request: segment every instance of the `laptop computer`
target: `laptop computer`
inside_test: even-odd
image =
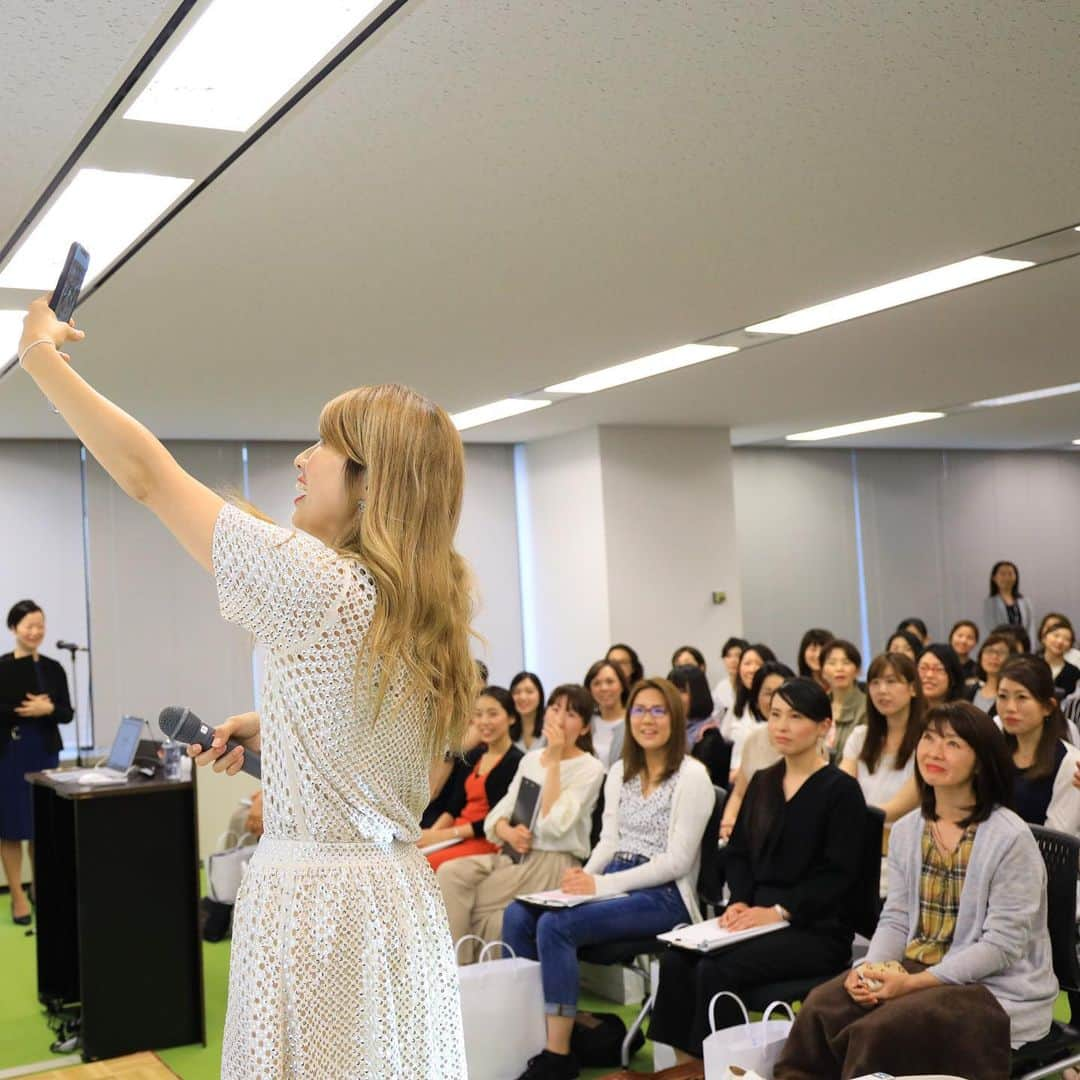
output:
[[[104,763],[94,768],[88,768],[57,770],[50,773],[53,779],[68,783],[84,783],[99,784],[125,782],[128,778],[128,773],[133,763],[145,722],[142,718],[126,716],[122,718],[107,758]]]

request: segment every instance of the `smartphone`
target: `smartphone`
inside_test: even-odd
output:
[[[67,322],[72,318],[89,265],[89,252],[76,241],[71,246],[67,254],[63,268],[50,301],[50,306],[60,322]]]

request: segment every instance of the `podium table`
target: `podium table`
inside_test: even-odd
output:
[[[26,776],[33,788],[38,998],[52,1013],[78,1013],[83,1057],[87,1061],[199,1042],[205,1045],[205,1015],[199,917],[200,885],[195,781],[136,778],[125,783],[93,786],[59,782],[43,772]]]

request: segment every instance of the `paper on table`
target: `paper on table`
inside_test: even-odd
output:
[[[788,927],[789,923],[785,920],[740,931],[732,931],[721,928],[715,918],[658,935],[659,939],[683,948],[704,952],[710,952],[738,942]]]
[[[560,890],[549,891],[520,895],[515,898],[521,901],[541,906],[556,908],[571,908],[584,904],[628,896],[626,892],[604,895],[583,895],[567,893]]]

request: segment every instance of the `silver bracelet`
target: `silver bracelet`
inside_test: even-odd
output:
[[[32,342],[21,351],[18,357],[18,363],[21,367],[25,356],[35,347],[41,344],[47,344],[55,346],[55,344],[51,338],[41,338]]]

